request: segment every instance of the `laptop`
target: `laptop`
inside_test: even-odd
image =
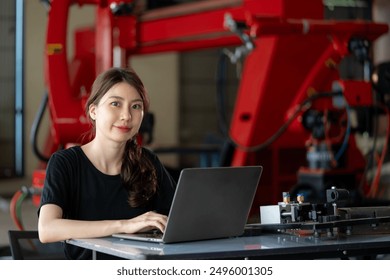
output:
[[[262,172],[262,166],[241,166],[239,167],[223,167],[189,168],[183,169],[180,174],[164,233],[159,232],[128,234],[113,234],[113,237],[143,241],[165,243],[172,243],[212,239],[234,237],[242,235],[244,230]]]

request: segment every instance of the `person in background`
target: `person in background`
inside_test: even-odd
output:
[[[142,81],[132,69],[112,68],[98,75],[94,83],[86,107],[86,114],[92,124],[93,138],[86,144],[57,151],[51,157],[47,166],[45,182],[38,211],[38,226],[39,238],[42,243],[56,242],[74,238],[92,238],[109,236],[115,233],[134,233],[156,229],[164,231],[176,186],[176,182],[170,175],[154,153],[137,143],[137,138],[143,117],[149,106],[149,100]],[[70,259],[92,259],[92,251],[64,243],[65,256]],[[99,254],[97,258],[109,258],[109,255]]]

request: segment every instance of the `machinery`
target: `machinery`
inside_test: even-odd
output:
[[[48,16],[45,58],[45,79],[52,127],[43,152],[36,151],[44,162],[54,151],[71,143],[81,143],[88,139],[81,137],[90,129],[84,113],[84,104],[96,75],[110,66],[125,66],[132,56],[175,51],[181,52],[212,48],[234,47],[234,52],[226,53],[232,63],[240,59],[244,61],[234,111],[226,137],[227,149],[223,150],[226,165],[238,166],[259,164],[264,166],[264,173],[255,199],[253,212],[258,212],[258,206],[276,203],[281,192],[306,192],[307,196],[322,199],[322,195],[329,184],[339,185],[367,197],[376,197],[380,167],[372,184],[366,184],[364,176],[366,160],[358,148],[353,134],[358,131],[352,124],[351,116],[360,108],[380,108],[385,115],[388,110],[380,104],[368,73],[362,80],[341,80],[338,66],[342,59],[350,55],[356,55],[362,63],[370,66],[370,46],[373,41],[389,30],[387,25],[373,22],[324,20],[322,0],[226,0],[196,1],[149,10],[142,5],[143,1],[89,0],[53,0],[44,2],[48,5]],[[74,56],[69,60],[67,53],[67,28],[69,8],[73,5],[94,5],[96,9],[96,21],[93,27],[75,30]],[[42,187],[44,172],[44,163],[34,176],[35,188]],[[383,163],[386,147],[378,160],[378,167]]]
[[[326,202],[320,203],[305,202],[303,194],[298,194],[296,200],[292,201],[289,193],[283,192],[283,201],[275,205],[260,206],[260,224],[252,224],[247,226],[248,233],[271,231],[281,232],[287,231],[295,235],[312,235],[316,238],[327,236],[328,238],[342,235],[361,234],[388,234],[390,230],[390,208],[387,206],[365,207],[338,207],[349,200],[349,191],[345,189],[339,189],[333,187],[326,190]]]

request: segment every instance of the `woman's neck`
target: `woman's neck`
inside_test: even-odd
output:
[[[123,157],[124,145],[100,145],[98,141],[95,139],[90,142],[82,146],[81,147],[83,151],[96,168],[105,174],[110,175],[116,175],[120,173],[121,169],[122,161]]]

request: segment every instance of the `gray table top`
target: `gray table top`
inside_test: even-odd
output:
[[[242,259],[246,258],[263,259],[302,259],[325,258],[345,258],[353,256],[362,256],[382,254],[390,254],[390,234],[354,235],[347,236],[343,235],[339,235],[331,237],[315,237],[312,235],[303,235],[280,233],[269,233],[256,236],[250,236],[169,244],[163,244],[148,242],[134,241],[111,237],[84,239],[72,239],[67,241],[67,243],[95,251],[113,255],[126,259]]]

